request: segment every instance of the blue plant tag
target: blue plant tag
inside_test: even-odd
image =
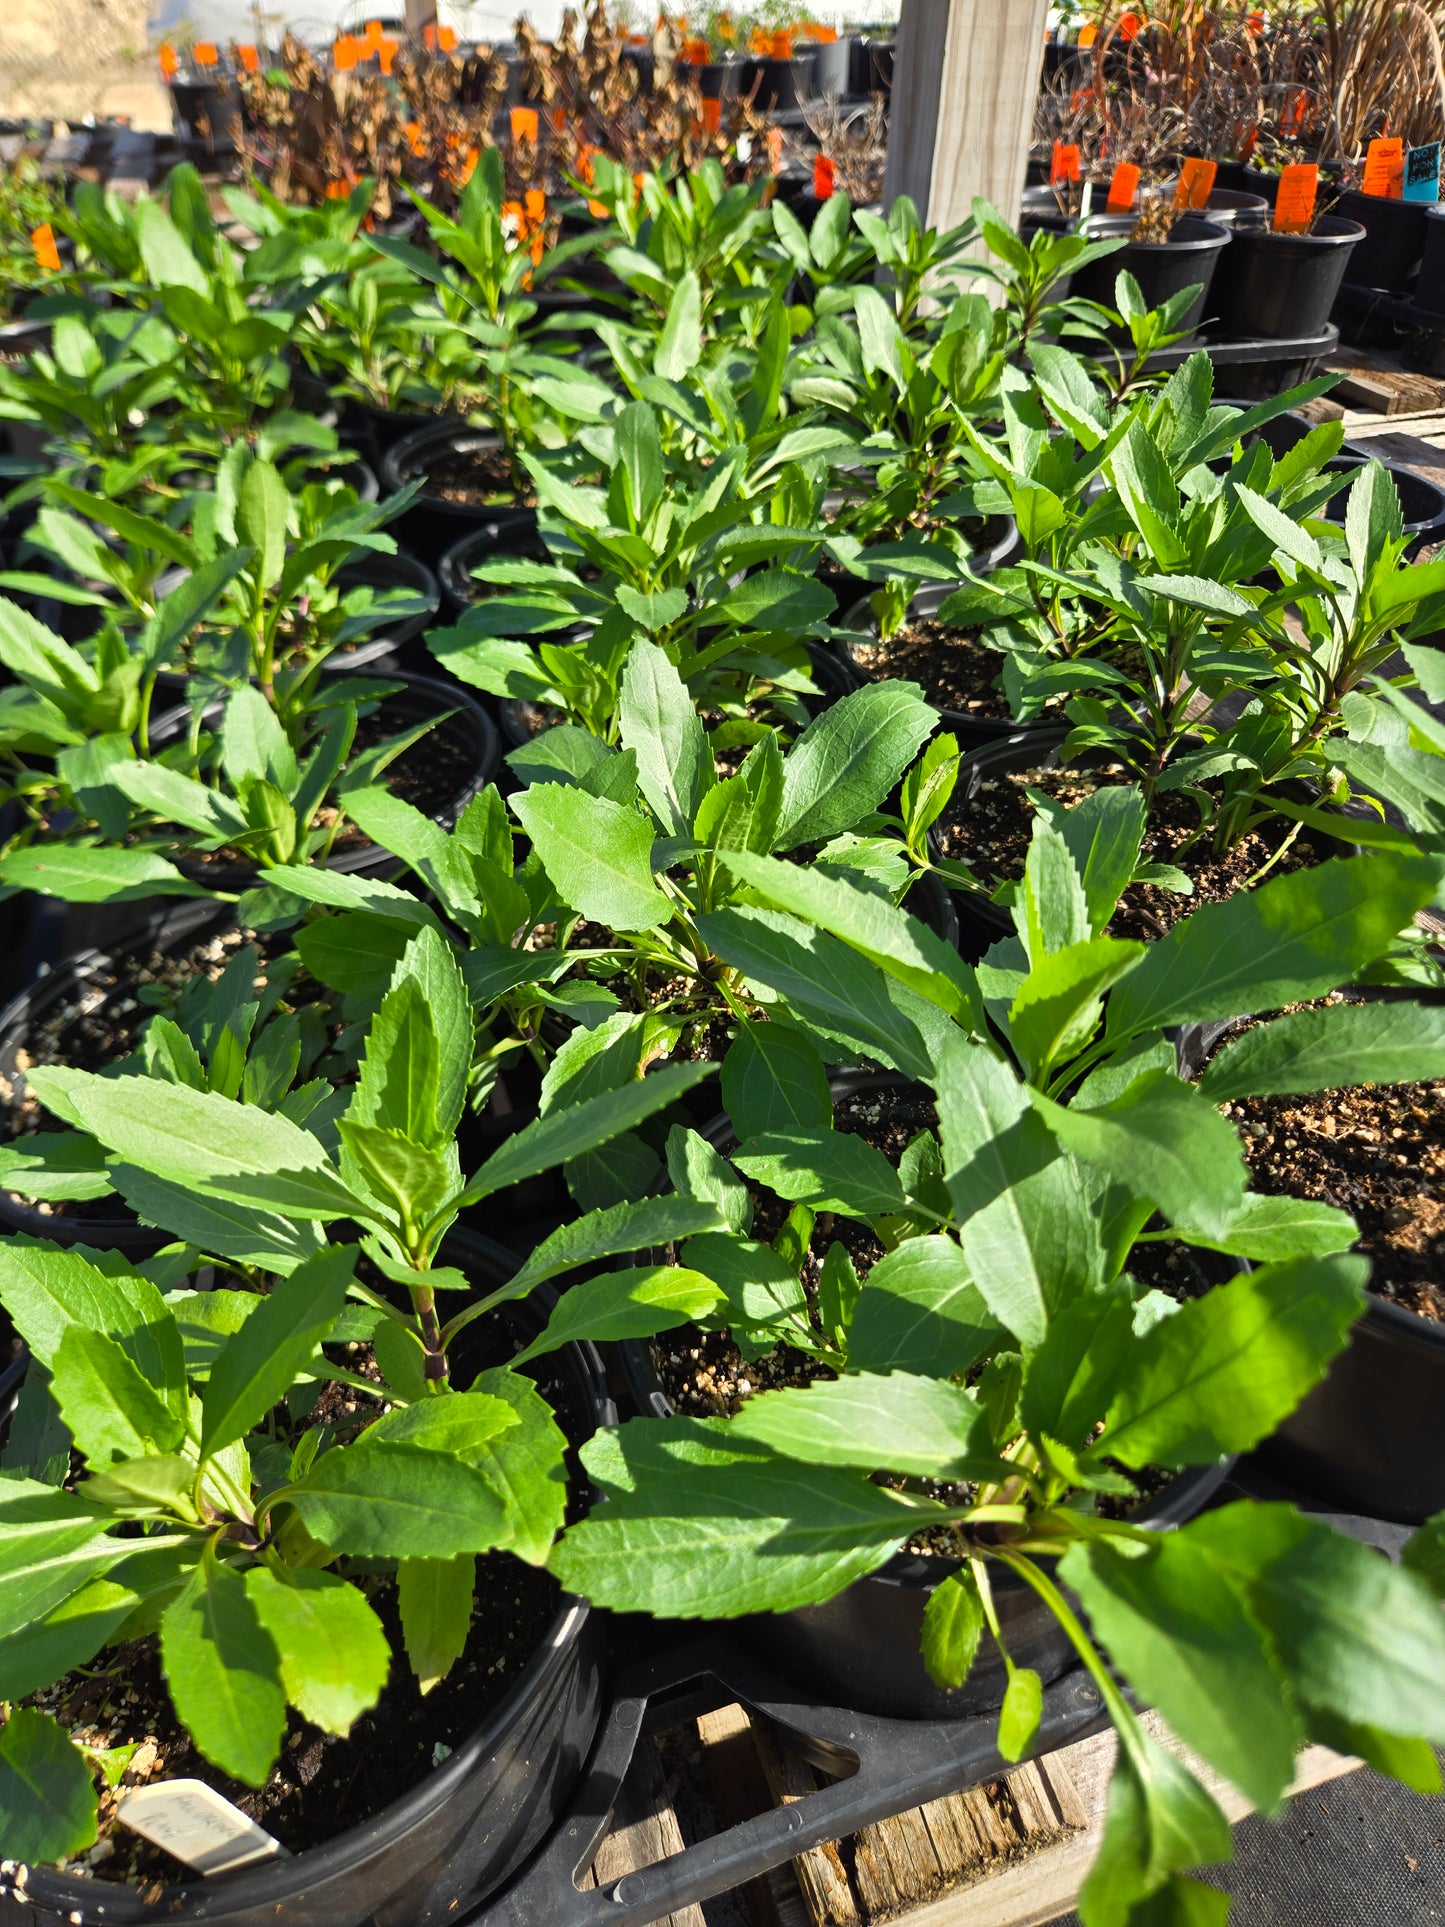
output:
[[[1436,142],[1423,146],[1409,149],[1406,155],[1402,198],[1414,201],[1435,202],[1439,197],[1441,143]]]

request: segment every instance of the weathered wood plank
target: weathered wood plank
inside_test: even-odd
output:
[[[639,1744],[614,1810],[611,1829],[600,1845],[592,1866],[578,1883],[585,1888],[602,1885],[682,1851],[684,1843],[673,1809],[665,1775],[652,1740],[645,1738]],[[657,1927],[708,1927],[701,1907],[690,1906],[666,1916]]]

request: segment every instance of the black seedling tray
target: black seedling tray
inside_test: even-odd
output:
[[[1398,354],[1402,364],[1418,372],[1433,375],[1445,374],[1445,313],[1419,307],[1411,297],[1345,283],[1336,301],[1334,312],[1340,317],[1342,337],[1353,345],[1386,347]]]
[[[616,1621],[614,1695],[569,1818],[510,1887],[476,1911],[455,1917],[465,1927],[638,1927],[744,1884],[804,1851],[921,1804],[963,1790],[1010,1770],[995,1747],[996,1714],[952,1722],[887,1720],[816,1704],[772,1676],[726,1631],[683,1629],[659,1651],[667,1630],[651,1622]],[[591,1864],[640,1738],[736,1701],[774,1721],[815,1767],[841,1777],[803,1801],[776,1807],[599,1889],[579,1891],[575,1879]],[[1045,1691],[1038,1752],[1050,1752],[1099,1730],[1108,1722],[1097,1689],[1082,1668],[1075,1668]]]
[[[996,1713],[954,1721],[889,1720],[817,1703],[771,1674],[732,1633],[720,1627],[670,1626],[639,1616],[611,1620],[612,1697],[569,1817],[510,1886],[475,1910],[456,1914],[457,1927],[640,1927],[744,1884],[818,1845],[845,1837],[871,1824],[993,1779],[1012,1769],[996,1749]],[[640,1739],[737,1701],[772,1720],[813,1766],[837,1778],[808,1798],[769,1810],[603,1887],[580,1891],[576,1879],[592,1864]],[[1108,1722],[1098,1690],[1080,1665],[1046,1688],[1036,1756],[1050,1753],[1102,1730]],[[1414,1528],[1325,1509],[1246,1464],[1218,1494],[1216,1504],[1245,1496],[1290,1502],[1393,1557]]]
[[[1268,371],[1269,379],[1266,393],[1243,399],[1267,399],[1308,378],[1318,360],[1338,348],[1340,329],[1331,323],[1318,333],[1299,337],[1212,338],[1205,329],[1191,341],[1160,349],[1150,356],[1149,369],[1171,373],[1193,354],[1204,349],[1215,367]]]

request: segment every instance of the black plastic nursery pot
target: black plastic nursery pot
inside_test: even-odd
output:
[[[536,529],[536,510],[507,497],[455,501],[442,493],[434,478],[453,462],[501,456],[502,443],[495,434],[446,420],[430,422],[393,443],[382,459],[382,479],[387,492],[392,494],[414,480],[421,480],[423,490],[391,525],[403,545],[431,567],[470,529],[490,522]]]
[[[814,42],[812,49],[814,56],[813,88],[817,96],[826,100],[837,100],[849,91],[849,79],[851,64],[851,41],[848,36],[840,35],[833,40]]]
[[[936,703],[942,729],[954,735],[965,752],[995,742],[1042,735],[1051,743],[1058,732],[1058,722],[1052,718],[1029,722],[1019,722],[1004,714],[981,714]],[[845,633],[851,631],[877,638],[878,621],[866,597],[840,616],[841,633],[835,639],[835,646],[856,687],[873,680],[888,680],[887,671],[866,669],[859,658],[858,645]],[[920,588],[909,603],[909,618],[933,618],[958,585],[950,584],[927,584]],[[1001,693],[997,699],[1000,709],[1005,701]]]
[[[89,946],[54,960],[50,968],[0,1009],[0,1077],[18,1103],[25,1083],[20,1057],[38,1062],[37,1038],[75,1015],[99,1014],[111,1002],[130,1000],[134,990],[134,970],[126,959],[189,947],[221,935],[235,924],[231,907],[190,901],[144,913],[144,905],[106,906],[121,927],[116,939],[103,947]],[[80,1245],[117,1250],[138,1261],[155,1254],[169,1239],[169,1235],[143,1225],[115,1196],[44,1211],[11,1191],[0,1189],[0,1231],[47,1239],[64,1246]],[[56,904],[61,916],[68,906]]]
[[[1266,226],[1236,227],[1233,244],[1219,266],[1212,293],[1213,330],[1223,336],[1307,336],[1323,329],[1366,231],[1358,222],[1335,215],[1320,216],[1310,234],[1279,233]]]
[[[683,68],[684,75],[695,80],[703,98],[722,101],[735,99],[738,94],[745,62],[735,56],[718,60],[692,64]]]
[[[863,34],[850,39],[849,94],[855,97],[864,97],[879,93],[891,97],[896,46],[894,37]]]
[[[403,688],[382,698],[377,711],[390,735],[429,718],[442,718],[410,753],[425,753],[428,742],[444,741],[470,772],[445,804],[431,812],[433,820],[450,829],[472,798],[497,774],[501,752],[496,726],[481,705],[457,684],[400,672],[377,679],[405,684]],[[264,882],[265,871],[178,857],[175,862],[184,875],[217,892],[236,896]],[[344,874],[383,877],[393,875],[401,866],[398,857],[370,842],[332,853],[324,867]],[[150,734],[156,750],[183,734],[190,722],[190,707],[178,707],[157,720]],[[219,702],[206,712],[206,721],[220,720]]]
[[[417,1787],[328,1843],[230,1873],[143,1888],[59,1873],[6,1861],[0,1875],[0,1916],[81,1927],[133,1927],[158,1920],[225,1927],[441,1927],[496,1891],[563,1819],[589,1756],[604,1708],[605,1639],[599,1616],[574,1595],[559,1595],[550,1624],[533,1656],[493,1712]],[[578,1440],[616,1420],[599,1357],[592,1346],[574,1344],[542,1361],[568,1429]],[[444,1241],[440,1256],[486,1290],[503,1285],[516,1269],[516,1258],[489,1240],[458,1229]],[[527,1339],[541,1329],[548,1307],[520,1303],[503,1308],[508,1328]]]
[[[965,1684],[956,1689],[939,1688],[928,1676],[920,1652],[923,1618],[931,1593],[964,1565],[962,1560],[901,1551],[877,1570],[823,1603],[738,1621],[738,1636],[779,1675],[832,1704],[868,1714],[907,1720],[945,1720],[998,1709],[1008,1677],[999,1647],[986,1636]],[[1048,1685],[1075,1664],[1077,1652],[1055,1618],[1028,1585],[1005,1569],[991,1568],[990,1577],[1004,1642],[1015,1665],[1036,1669]],[[1233,1459],[1185,1472],[1131,1515],[1138,1523],[1161,1529],[1179,1526],[1198,1513],[1230,1474]],[[666,1417],[673,1413],[646,1344],[630,1341],[618,1347],[632,1399],[643,1416]],[[834,1100],[920,1089],[891,1073],[844,1071],[828,1079]],[[725,1113],[708,1124],[703,1134],[724,1155],[737,1141]]]
[[[436,574],[450,614],[456,616],[481,598],[489,586],[476,580],[473,572],[484,563],[501,558],[519,558],[548,563],[551,558],[545,544],[534,528],[512,522],[492,521],[470,530],[440,557]]]
[[[1425,206],[1426,227],[1420,267],[1413,296],[1415,306],[1434,318],[1445,314],[1445,205],[1437,203]]]
[[[178,78],[169,83],[178,131],[185,140],[209,154],[229,155],[235,152],[234,125],[240,111],[240,94],[235,80],[226,75],[212,78]]]
[[[401,550],[394,554],[369,553],[339,567],[333,581],[342,592],[358,587],[369,587],[378,591],[403,591],[424,600],[425,606],[411,615],[398,617],[377,633],[335,651],[325,660],[328,673],[351,673],[364,665],[387,668],[424,653],[410,647],[436,619],[441,605],[441,590],[436,574],[421,561]]]
[[[1207,220],[1231,228],[1236,232],[1269,226],[1270,204],[1261,196],[1246,190],[1216,185],[1211,191],[1201,212]]]
[[[801,107],[815,97],[815,54],[811,47],[784,59],[756,55],[745,60],[739,82],[739,93],[751,97],[754,108],[762,112],[779,112]]]
[[[1382,464],[1394,482],[1399,494],[1405,529],[1410,539],[1407,555],[1412,558],[1424,547],[1445,540],[1445,490],[1410,468],[1388,460]],[[1349,489],[1347,482],[1320,512],[1325,519],[1344,524]],[[1341,452],[1327,464],[1327,470],[1351,479],[1360,465],[1360,459]]]
[[[347,396],[342,402],[338,433],[343,444],[358,450],[380,475],[388,452],[399,440],[435,424],[437,418],[428,414],[387,408]]]
[[[1208,307],[1211,287],[1222,253],[1233,237],[1230,230],[1200,216],[1186,214],[1177,224],[1168,242],[1160,243],[1128,240],[1123,248],[1107,257],[1089,263],[1075,272],[1071,294],[1113,306],[1116,278],[1125,270],[1138,282],[1145,305],[1154,309],[1187,287],[1196,286],[1199,290],[1177,326],[1187,333],[1198,327]]]
[[[1324,1378],[1252,1456],[1266,1471],[1308,1496],[1349,1512],[1416,1526],[1445,1508],[1445,1326],[1371,1293],[1366,1310]],[[1219,1043],[1236,1027],[1234,1021],[1185,1026],[1177,1040],[1181,1074],[1197,1077]]]
[[[1414,284],[1425,248],[1427,203],[1369,195],[1348,187],[1340,192],[1334,212],[1362,226],[1365,234],[1351,260],[1349,278],[1352,283],[1393,292],[1406,292]]]

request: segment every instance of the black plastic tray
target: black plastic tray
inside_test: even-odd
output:
[[[569,1817],[510,1886],[474,1911],[457,1914],[458,1927],[640,1927],[746,1883],[807,1850],[933,1800],[967,1789],[1012,1770],[995,1747],[996,1714],[949,1722],[888,1720],[815,1703],[770,1674],[726,1628],[678,1626],[632,1617],[612,1620],[613,1698]],[[774,1721],[815,1767],[838,1778],[803,1801],[776,1807],[601,1888],[580,1891],[575,1882],[593,1861],[640,1738],[736,1701]],[[1080,1666],[1047,1687],[1035,1756],[1048,1754],[1103,1729],[1108,1723],[1096,1686]],[[1245,1463],[1219,1494],[1219,1503],[1245,1496],[1291,1502],[1394,1558],[1413,1528],[1329,1510]]]
[[[1332,352],[1339,345],[1339,328],[1332,323],[1316,334],[1298,337],[1212,338],[1205,330],[1191,341],[1158,350],[1150,358],[1149,367],[1170,371],[1202,348],[1216,366],[1241,366],[1253,364],[1285,364],[1306,360],[1312,361]]]

